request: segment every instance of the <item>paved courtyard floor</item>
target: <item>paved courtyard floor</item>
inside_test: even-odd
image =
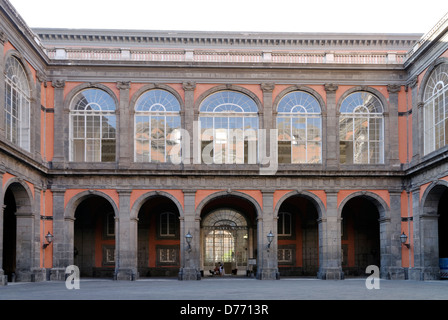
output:
[[[175,279],[167,279],[149,278],[135,281],[118,281],[103,279],[81,279],[79,283],[79,289],[67,289],[65,281],[54,281],[30,283],[9,283],[5,286],[0,286],[0,300],[237,300],[241,301],[246,300],[448,300],[448,280],[434,281],[388,280],[379,280],[377,288],[369,289],[366,285],[366,279],[325,280],[296,278],[285,278],[278,280],[259,280],[248,278],[204,278],[199,281],[179,281]]]
[[[9,283],[5,286],[0,286],[0,308],[16,310],[17,314],[35,316],[38,309],[59,311],[55,315],[73,316],[78,315],[96,315],[103,318],[117,317],[130,312],[137,314],[144,313],[149,316],[154,314],[163,315],[168,319],[251,319],[280,319],[307,314],[303,310],[324,316],[334,317],[335,314],[344,313],[344,319],[358,319],[362,316],[372,316],[384,314],[384,308],[390,317],[415,317],[415,310],[430,310],[433,315],[445,310],[448,297],[448,281],[379,280],[379,287],[370,289],[366,285],[366,279],[325,280],[298,278],[283,278],[279,280],[259,280],[248,278],[204,278],[199,281],[180,281],[176,279],[162,279],[152,278],[133,281],[118,281],[102,279],[80,279],[79,289],[67,289],[65,281],[54,281],[31,283]],[[430,308],[424,304],[430,304]]]

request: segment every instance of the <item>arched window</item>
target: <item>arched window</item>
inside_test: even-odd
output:
[[[16,57],[9,57],[6,62],[5,69],[5,131],[6,139],[26,150],[30,152],[30,89],[25,71],[22,65]]]
[[[209,96],[203,101],[200,107],[200,114],[199,119],[201,128],[202,156],[202,162],[209,164],[213,163],[220,164],[255,164],[258,160],[258,109],[256,103],[248,96],[242,93],[231,91],[220,91]]]
[[[174,147],[180,144],[180,130],[181,126],[180,105],[176,97],[168,91],[157,89],[145,92],[138,100],[135,107],[135,116],[134,131],[135,129],[134,157],[136,162],[155,162],[159,163],[170,162],[170,156],[172,152],[178,152],[178,148]]]
[[[277,109],[278,113],[277,118],[278,140],[278,157],[279,163],[321,163],[322,154],[321,121],[321,109],[317,99],[307,92],[300,91],[296,91],[288,94],[280,100]]]
[[[448,64],[444,63],[436,67],[430,76],[425,87],[424,96],[424,154],[427,154],[440,148],[448,144]]]
[[[107,93],[103,90],[94,88],[84,90],[75,95],[71,103],[70,112],[70,120],[71,128],[70,133],[71,151],[70,160],[78,162],[116,162],[116,107],[114,99]]]
[[[379,99],[374,95],[368,92],[355,92],[346,97],[343,101],[340,108],[339,130],[340,148],[340,163],[345,164],[378,164],[384,162],[384,133],[383,106]]]

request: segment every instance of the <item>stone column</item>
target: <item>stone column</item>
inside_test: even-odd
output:
[[[129,98],[130,81],[125,82],[121,81],[122,82],[117,82],[117,87],[120,91],[119,98],[119,105],[117,114],[119,122],[117,145],[117,149],[119,165],[120,168],[128,168],[132,161],[133,149],[132,151],[133,141],[132,142],[133,136],[128,128],[131,128],[130,123],[134,119],[130,119]]]
[[[53,80],[52,85],[54,88],[54,153],[52,162],[54,168],[64,168],[66,143],[69,143],[65,141],[68,137],[69,124],[63,125],[67,122],[64,121],[65,114],[64,105],[64,96],[65,80]],[[67,131],[67,135],[65,134]]]
[[[257,279],[264,280],[272,280],[279,279],[278,263],[277,250],[278,250],[277,219],[274,215],[274,190],[267,190],[262,192],[263,198],[263,208],[262,217],[258,217],[258,243],[257,248],[258,252],[257,263]],[[267,235],[271,232],[274,236],[273,242],[269,244]]]
[[[276,173],[278,166],[278,160],[277,139],[276,135],[271,137],[271,129],[276,129],[276,110],[273,110],[273,98],[272,94],[275,87],[275,83],[262,83],[261,87],[263,94],[263,110],[260,110],[260,128],[264,131],[260,131],[258,145],[259,150],[258,154],[262,157],[258,160],[261,166],[260,173],[271,175]],[[275,140],[271,144],[271,138]]]
[[[344,278],[342,270],[341,233],[341,219],[338,215],[337,198],[337,191],[326,191],[327,195],[327,209],[326,216],[321,218],[319,221],[319,265],[318,278],[332,280],[340,280]]]
[[[4,45],[7,41],[7,37],[5,33],[1,30],[0,31],[0,62],[1,60],[0,67],[0,139],[4,140],[5,136],[4,126],[5,122],[4,114],[5,90],[5,86],[4,65]]]
[[[400,279],[405,279],[405,275],[404,270],[401,265],[401,244],[400,240],[401,230],[401,192],[397,190],[398,191],[390,191],[390,217],[380,217],[379,221],[380,225],[380,247],[381,253],[380,272],[381,278],[397,280]]]
[[[4,216],[4,211],[6,207],[4,204],[4,196],[5,198],[3,187],[3,183],[0,183],[0,286],[8,284],[7,283],[7,276],[4,275],[3,264],[3,236]],[[0,181],[3,181],[3,175],[5,172],[3,165],[0,164]],[[4,73],[0,73],[0,78],[3,74]],[[1,110],[0,108],[0,112],[4,112]],[[0,35],[1,37],[1,32]]]
[[[44,281],[46,278],[45,269],[40,267],[40,252],[42,245],[42,240],[45,235],[41,233],[41,199],[42,187],[34,184],[34,205],[33,203],[34,211],[32,224],[32,228],[31,253],[31,271],[32,281]]]
[[[53,248],[53,266],[51,270],[50,279],[53,280],[65,280],[65,268],[68,266],[73,264],[74,228],[74,219],[65,219],[64,206],[64,199],[65,189],[51,189],[53,196],[53,233],[54,239],[52,244]]]
[[[180,246],[181,266],[178,278],[180,280],[201,280],[200,267],[200,219],[195,216],[195,200],[196,190],[183,190],[184,194],[184,215],[180,220]],[[185,236],[189,233],[192,237],[190,245],[187,244]]]
[[[119,210],[117,222],[116,239],[115,238],[116,246],[116,280],[135,280],[137,277],[137,219],[130,216],[130,202],[131,190],[118,190],[119,198]]]
[[[322,136],[325,140],[322,141],[323,146],[322,159],[325,166],[329,169],[337,169],[339,164],[338,163],[339,159],[338,158],[339,151],[338,149],[339,145],[337,139],[339,135],[338,128],[339,128],[337,116],[338,112],[336,109],[336,92],[338,88],[338,85],[332,84],[325,84],[324,86],[326,93],[326,101],[327,107],[326,114],[322,114]],[[326,152],[323,151],[326,149]]]
[[[390,163],[391,167],[400,167],[399,154],[399,148],[398,113],[398,94],[401,89],[401,85],[388,85],[387,87],[389,94],[389,113],[385,115],[385,121],[389,121],[389,128],[388,133],[385,129],[385,137],[388,137],[384,140],[388,142],[388,150],[385,150],[385,163]],[[389,156],[386,158],[387,154]]]
[[[419,79],[415,76],[408,84],[408,88],[411,88],[412,104],[411,114],[412,118],[412,155],[411,164],[415,164],[419,160],[420,156],[420,142],[419,144],[420,139],[419,122],[423,120],[423,118],[420,118],[420,114],[418,106],[418,88],[417,84]]]
[[[41,134],[42,136],[41,127],[42,110],[41,107],[41,96],[42,84],[46,79],[45,75],[42,71],[37,71],[35,86],[35,93],[30,103],[32,110],[30,115],[31,119],[30,123],[31,127],[31,134],[30,149],[38,160],[42,160],[41,145]]]
[[[194,106],[194,91],[196,87],[196,82],[183,82],[183,88],[185,92],[185,101],[184,110],[181,111],[182,120],[181,118],[182,125],[181,127],[187,132],[189,136],[189,141],[183,134],[182,139],[182,157],[185,164],[193,164],[193,152],[197,151],[199,150],[194,150],[194,137],[195,139],[194,130],[195,113]]]

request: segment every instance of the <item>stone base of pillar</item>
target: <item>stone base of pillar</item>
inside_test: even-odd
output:
[[[440,268],[438,267],[428,267],[424,268],[409,268],[409,279],[412,280],[419,280],[423,281],[428,280],[440,280]]]
[[[37,268],[31,270],[31,281],[34,282],[38,282],[45,281],[47,280],[46,273],[46,269],[44,268]]]
[[[0,269],[0,286],[8,285],[7,284],[7,277],[8,276],[4,275],[4,271]]]
[[[401,267],[383,267],[385,268],[381,268],[380,275],[380,276],[382,279],[393,280],[405,280],[405,269]]]
[[[277,280],[281,277],[277,268],[260,268],[260,270],[257,270],[257,274],[256,278],[260,280]]]
[[[321,268],[318,273],[317,275],[318,279],[327,280],[343,280],[344,278],[344,274],[341,268]]]
[[[194,268],[181,268],[178,275],[178,280],[201,280],[201,275],[200,271]]]
[[[50,272],[50,280],[53,281],[65,281],[66,277],[66,269],[64,268],[52,268]]]
[[[122,268],[118,270],[115,275],[115,279],[118,280],[133,281],[137,279],[138,278],[138,274],[135,269],[129,268],[130,269]]]

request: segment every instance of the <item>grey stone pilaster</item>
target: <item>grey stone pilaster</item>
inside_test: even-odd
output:
[[[64,108],[64,94],[65,80],[55,80],[51,82],[54,89],[54,148],[53,161],[52,159],[53,166],[59,168],[64,167],[65,158],[65,154],[66,142],[68,145],[68,135],[69,134],[65,135],[65,130],[68,133],[69,128],[64,128],[63,124],[65,123],[64,118],[65,111]]]
[[[322,154],[323,158],[323,162],[326,162],[326,167],[329,169],[333,169],[338,167],[338,159],[337,155],[339,154],[338,146],[339,146],[337,139],[339,135],[338,129],[338,125],[337,116],[338,112],[336,109],[336,93],[338,86],[334,84],[325,84],[324,86],[326,93],[326,102],[327,106],[326,115],[323,115],[322,123],[323,129],[327,131],[322,133],[323,139],[327,139],[325,144],[325,140],[321,142],[326,145],[321,147],[326,148],[326,153]]]
[[[137,218],[130,218],[130,200],[131,190],[118,190],[119,198],[119,210],[118,217],[116,220],[117,229],[115,243],[116,241],[116,280],[134,280],[138,277],[137,270]]]
[[[185,98],[184,110],[181,110],[182,120],[182,126],[189,135],[189,140],[184,139],[187,137],[182,136],[182,154],[183,160],[185,164],[193,164],[193,155],[192,151],[195,152],[194,147],[194,137],[195,139],[194,130],[195,113],[194,106],[194,91],[196,87],[196,82],[183,82],[183,88],[185,92]]]
[[[4,109],[5,103],[4,105],[5,97],[5,86],[4,65],[4,45],[7,40],[6,33],[5,35],[4,31],[0,30],[0,139],[4,139],[5,137],[5,130],[4,132],[5,124]]]
[[[327,195],[327,210],[326,215],[319,220],[319,264],[318,279],[339,280],[344,278],[341,262],[342,262],[341,241],[341,220],[338,215],[337,198],[337,191],[326,191]]]
[[[257,250],[258,254],[257,261],[257,279],[264,280],[273,280],[279,278],[278,264],[277,249],[278,251],[277,219],[274,215],[274,197],[273,199],[274,191],[272,190],[262,191],[263,201],[263,208],[262,217],[258,217],[258,243]],[[274,235],[274,240],[269,245],[267,236],[271,231]]]
[[[130,164],[133,160],[132,158],[133,152],[132,147],[134,144],[132,140],[133,138],[129,129],[131,120],[130,115],[129,96],[130,82],[122,82],[117,82],[117,87],[120,91],[119,100],[119,105],[117,114],[119,122],[118,134],[117,141],[117,150],[118,156],[119,166],[124,168],[128,168]]]
[[[54,239],[52,244],[53,248],[53,266],[50,277],[51,280],[63,280],[65,277],[65,268],[73,263],[73,250],[74,222],[73,220],[65,219],[64,214],[64,198],[65,190],[61,189],[52,189],[53,199],[53,233]]]
[[[418,81],[416,76],[409,84],[407,87],[411,89],[412,103],[412,155],[411,164],[415,163],[419,160],[420,156],[420,134],[419,129],[420,125],[419,123],[421,118],[420,115],[420,111],[418,107],[418,87],[417,83]]]
[[[381,258],[380,266],[381,270],[380,274],[381,278],[397,280],[406,278],[405,277],[404,269],[402,268],[401,249],[400,234],[401,236],[401,195],[399,191],[390,191],[390,215],[387,217],[381,217],[379,221],[380,225],[380,236]]]
[[[265,156],[271,156],[270,143],[270,130],[276,128],[276,123],[274,123],[275,119],[276,119],[275,115],[278,113],[274,110],[273,101],[273,91],[275,87],[275,83],[262,83],[261,87],[263,94],[263,108],[261,118],[262,123],[261,123],[261,128],[266,130],[265,139],[267,140],[260,142],[265,143]]]
[[[200,221],[195,214],[195,198],[196,190],[184,190],[184,215],[180,221],[180,243],[181,265],[178,278],[180,280],[201,280],[200,269]],[[185,236],[189,233],[193,237],[190,245],[187,244]]]
[[[399,155],[399,145],[398,138],[399,140],[398,123],[398,94],[401,89],[401,85],[388,85],[387,87],[389,94],[389,112],[388,117],[385,117],[386,122],[388,118],[389,124],[389,134],[385,133],[385,138],[384,140],[388,142],[388,150],[385,150],[385,163],[390,163],[391,167],[396,167],[400,166]],[[386,157],[388,153],[388,159]]]
[[[3,231],[4,213],[4,209],[6,208],[4,204],[4,196],[3,183],[0,183],[0,225],[1,223],[0,232],[0,286],[8,284],[7,283],[7,276],[4,275],[3,264]],[[3,181],[4,168],[0,164],[0,181]],[[0,78],[3,74],[4,73],[0,73]],[[1,113],[3,111],[1,110],[0,110]]]

